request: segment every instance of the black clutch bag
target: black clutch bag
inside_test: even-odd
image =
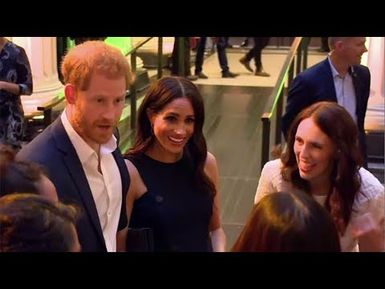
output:
[[[126,251],[129,252],[153,252],[154,250],[153,237],[153,233],[151,228],[128,228],[128,230],[126,242]]]

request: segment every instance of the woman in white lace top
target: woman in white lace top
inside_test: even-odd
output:
[[[263,168],[255,197],[255,204],[266,194],[282,191],[303,191],[309,194],[329,211],[339,231],[342,251],[385,251],[384,198],[384,187],[372,174],[361,166],[362,160],[358,146],[358,134],[356,125],[348,112],[336,103],[330,102],[319,102],[303,110],[296,118],[289,131],[287,147],[279,159],[268,162]]]

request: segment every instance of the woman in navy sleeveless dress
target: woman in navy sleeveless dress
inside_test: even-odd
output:
[[[225,251],[225,235],[220,223],[218,180],[219,176],[215,157],[207,151],[206,142],[202,131],[204,120],[204,112],[203,99],[195,85],[185,78],[179,77],[164,77],[156,82],[151,88],[143,101],[138,114],[137,134],[134,146],[126,155],[126,162],[131,179],[131,183],[127,197],[127,211],[130,228],[151,228],[154,236],[154,250],[164,252],[178,251],[186,252],[191,251],[200,252]]]

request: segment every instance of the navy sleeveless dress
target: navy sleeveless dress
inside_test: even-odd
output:
[[[138,157],[127,157],[136,167],[147,188],[147,192],[134,202],[129,227],[136,228],[140,228],[147,227],[152,228],[154,237],[154,250],[160,252],[169,252],[173,251],[180,252],[207,252],[212,251],[211,243],[209,235],[209,225],[212,213],[213,201],[212,195],[198,191],[194,181],[194,169],[191,160],[185,156],[180,160],[174,163],[164,163],[153,159],[144,154]]]

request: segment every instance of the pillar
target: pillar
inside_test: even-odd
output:
[[[11,37],[12,41],[24,48],[29,59],[31,67],[33,80],[33,94],[29,96],[25,95],[21,96],[24,111],[26,115],[32,112],[37,111],[37,107],[55,98],[61,90],[63,86],[59,80],[58,76],[57,67],[56,37]]]
[[[385,43],[384,45],[385,37],[369,37],[368,42],[367,65],[369,68],[371,73],[371,77],[370,96],[368,102],[368,106],[365,119],[365,130],[370,131],[378,131],[385,132],[385,123],[384,119],[385,113],[384,108],[385,86]]]

